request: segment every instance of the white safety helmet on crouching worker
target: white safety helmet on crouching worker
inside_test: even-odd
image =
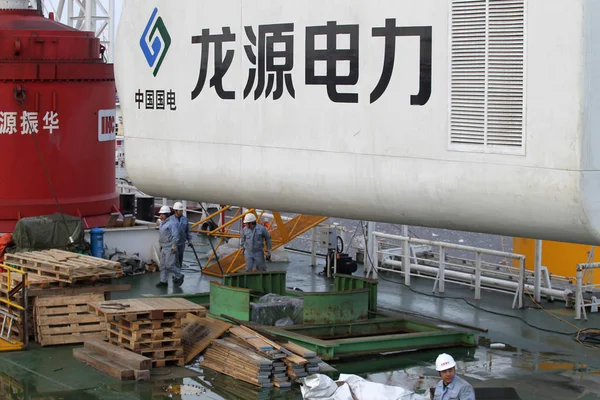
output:
[[[243,222],[247,224],[248,223],[256,222],[256,216],[254,214],[250,213],[244,217],[244,221]]]
[[[449,355],[445,353],[443,353],[438,356],[436,360],[436,370],[440,372],[443,371],[456,367],[456,363],[452,356]]]
[[[183,211],[184,209],[184,207],[182,203],[180,202],[176,202],[173,207],[174,210],[179,211]]]
[[[159,214],[171,214],[171,211],[169,207],[167,206],[162,206],[159,211]]]

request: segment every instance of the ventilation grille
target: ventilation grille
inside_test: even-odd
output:
[[[521,152],[523,147],[524,105],[524,0],[452,0],[451,88],[451,104],[450,141],[453,147],[457,146],[475,151],[492,151],[496,150]]]

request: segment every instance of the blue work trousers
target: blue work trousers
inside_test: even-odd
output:
[[[165,283],[168,281],[167,276],[167,269],[171,269],[174,275],[174,279],[178,279],[182,276],[180,265],[178,259],[178,253],[180,252],[173,253],[171,247],[162,247],[161,250],[161,259],[160,280]]]
[[[245,268],[246,272],[251,272],[254,268],[258,271],[267,271],[265,259],[263,251],[256,251],[252,252],[247,250],[244,253],[246,264]]]

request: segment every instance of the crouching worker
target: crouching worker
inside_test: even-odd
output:
[[[160,271],[160,281],[155,287],[168,287],[167,268],[171,269],[173,273],[173,284],[180,287],[183,282],[184,277],[181,273],[180,267],[178,261],[177,249],[180,233],[180,228],[175,218],[170,215],[172,210],[167,206],[162,206],[159,212],[159,229],[160,261],[161,266]]]
[[[256,223],[256,216],[250,212],[244,218],[244,224],[247,225],[243,228],[240,245],[244,249],[244,253],[246,264],[245,272],[267,271],[264,250],[266,244],[267,251],[266,256],[270,257],[272,246],[271,236],[267,228],[262,225]]]

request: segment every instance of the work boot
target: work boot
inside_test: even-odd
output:
[[[156,284],[157,289],[158,288],[161,288],[168,287],[168,283],[166,282],[164,282],[160,281],[160,282]]]
[[[173,277],[173,284],[177,286],[181,286],[183,283],[184,279],[184,275],[181,275],[180,278],[176,279],[178,278]]]

